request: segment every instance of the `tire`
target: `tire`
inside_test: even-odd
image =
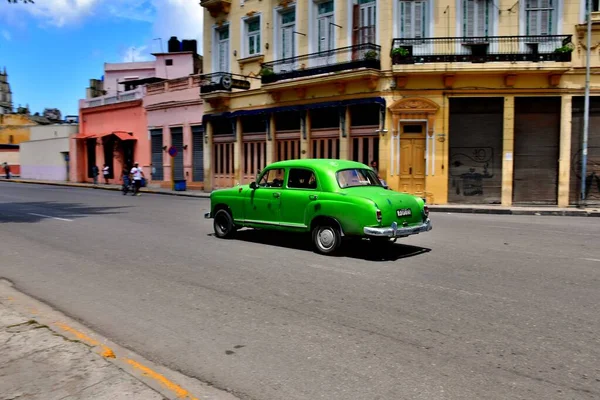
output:
[[[313,243],[318,253],[326,255],[334,254],[339,247],[342,241],[340,230],[335,224],[320,224],[313,229],[312,235]]]
[[[236,230],[232,217],[229,211],[222,209],[217,211],[214,217],[213,226],[216,237],[221,238],[231,238],[235,234]]]

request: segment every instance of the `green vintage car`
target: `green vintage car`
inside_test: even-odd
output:
[[[219,238],[230,238],[242,227],[311,233],[315,248],[319,253],[328,254],[336,251],[344,238],[369,238],[374,241],[390,242],[398,238],[432,230],[428,208],[423,199],[409,194],[396,192],[385,188],[374,171],[365,164],[344,160],[318,159],[302,159],[276,162],[265,168],[251,184],[213,191],[210,196],[210,212],[205,214],[205,218],[214,218],[214,233]]]

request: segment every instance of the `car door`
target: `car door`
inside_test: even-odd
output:
[[[283,187],[285,172],[284,168],[274,168],[270,169],[265,169],[259,178],[256,189],[250,189],[245,200],[244,214],[246,223],[256,226],[275,226],[279,225],[280,215],[280,199]]]
[[[288,172],[285,188],[281,193],[280,223],[282,227],[303,228],[307,227],[309,215],[312,215],[310,208],[318,199],[319,193],[319,184],[315,172],[307,168],[290,168]]]

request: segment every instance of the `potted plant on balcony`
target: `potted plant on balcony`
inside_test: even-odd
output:
[[[265,83],[274,82],[275,73],[272,68],[268,67],[262,67],[262,68],[259,74],[261,77],[262,82]]]
[[[373,50],[368,50],[364,55],[364,59],[367,60],[376,60],[378,57],[377,52]]]
[[[392,49],[391,54],[392,56],[392,60],[393,64],[405,64],[409,62],[410,55],[410,51],[407,49],[403,47],[399,47]]]
[[[568,44],[557,48],[554,51],[557,57],[557,61],[571,61],[571,54],[573,50],[573,48],[572,44]]]

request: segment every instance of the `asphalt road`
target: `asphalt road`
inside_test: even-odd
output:
[[[263,400],[288,399],[430,399],[600,399],[600,219],[575,217],[505,216],[433,213],[434,231],[403,240],[386,253],[376,254],[369,245],[347,247],[343,256],[333,258],[314,254],[301,236],[267,235],[252,231],[242,232],[236,240],[220,240],[212,236],[212,223],[201,216],[208,206],[208,200],[154,195],[133,197],[107,191],[0,183],[0,275],[13,281],[20,288],[80,320],[116,342],[168,366],[231,391],[245,399]]]

